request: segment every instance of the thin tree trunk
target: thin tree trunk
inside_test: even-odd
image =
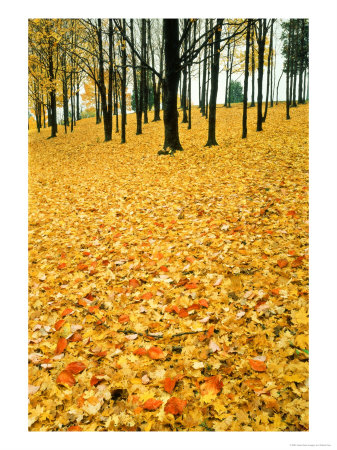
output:
[[[262,131],[262,114],[263,86],[263,80],[264,58],[265,45],[266,33],[266,19],[259,19],[258,42],[258,84],[257,107],[257,132]]]
[[[268,106],[269,97],[270,79],[271,69],[270,71],[271,60],[273,41],[273,24],[274,19],[272,19],[272,21],[270,33],[270,41],[268,57],[267,77],[267,88],[266,93],[265,108],[264,115],[262,119],[262,123],[266,121]]]
[[[183,69],[183,75],[182,92],[181,101],[183,113],[182,123],[188,123],[187,108],[186,100],[187,96],[187,69],[186,65]],[[186,36],[183,43],[184,47],[184,52],[188,51],[187,50],[187,36]],[[186,26],[187,27],[188,23],[188,19],[184,19],[184,30]]]
[[[291,40],[292,30],[291,32],[292,26],[292,20],[291,18],[289,22],[288,39],[287,59],[286,76],[286,119],[289,120],[290,118],[290,91],[289,87],[290,69],[291,64],[290,63],[291,53],[290,49],[291,45]]]
[[[211,87],[209,107],[208,139],[206,145],[207,146],[213,146],[218,145],[216,138],[216,104],[218,88],[219,63],[220,53],[220,44],[221,30],[223,19],[217,19],[217,25],[213,42],[212,47],[214,48],[211,69]]]
[[[250,107],[255,107],[255,57],[254,38],[254,30],[252,30],[251,38],[252,54],[252,87],[251,102]]]
[[[109,126],[109,121],[107,104],[106,93],[106,88],[104,80],[104,66],[103,51],[102,32],[101,19],[98,19],[98,26],[97,30],[99,49],[99,86],[101,97],[101,105],[103,117],[104,131],[105,137],[105,141],[110,141],[112,137],[111,134],[111,129]]]
[[[204,50],[204,54],[203,59],[204,57],[203,64],[203,74],[201,92],[201,103],[200,107],[202,116],[205,116],[206,112],[205,113],[206,93],[206,86],[207,66],[207,45],[205,45]],[[207,42],[208,21],[208,19],[205,19],[205,41]]]
[[[243,108],[243,112],[242,133],[242,137],[243,139],[247,137],[247,103],[248,89],[249,67],[249,53],[250,37],[251,19],[248,19],[247,29],[246,34],[246,45],[245,64],[244,85]]]
[[[234,39],[232,54],[231,59],[231,64],[229,76],[229,80],[228,95],[228,102],[227,107],[230,108],[231,106],[231,80],[232,76],[233,62],[234,58],[235,48],[236,43]]]
[[[126,142],[126,43],[125,41],[122,47],[122,69],[121,90],[121,142],[122,144]],[[125,19],[123,19],[122,23],[123,31],[123,35],[125,35]]]
[[[229,87],[228,87],[229,69],[229,65],[230,47],[230,42],[228,41],[227,45],[227,49],[226,66],[226,77],[225,94],[225,100],[224,107],[227,107],[228,105],[228,91]]]
[[[304,70],[304,74],[303,89],[303,95],[302,93],[303,100],[303,104],[307,103],[306,102],[306,75],[307,72],[305,68]]]
[[[282,70],[282,72],[279,78],[277,86],[276,99],[276,105],[278,105],[278,97],[279,87],[280,81],[282,77],[284,72]]]

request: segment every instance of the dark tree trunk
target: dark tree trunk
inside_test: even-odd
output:
[[[276,76],[276,41],[275,39],[275,44],[273,60],[273,71],[272,88],[271,100],[270,107],[273,107],[274,105],[275,90]]]
[[[97,30],[99,49],[99,88],[101,96],[101,103],[103,119],[105,139],[105,141],[110,141],[112,137],[112,130],[109,123],[109,118],[107,105],[106,92],[106,88],[104,80],[104,66],[103,51],[102,30],[101,23],[101,19],[98,19],[98,26]]]
[[[121,91],[121,143],[125,143],[126,141],[126,42],[125,42],[122,48],[122,68]],[[124,18],[122,22],[123,30],[123,35],[125,35],[125,20]]]
[[[248,19],[247,29],[246,34],[246,42],[245,65],[244,82],[243,103],[243,110],[242,133],[242,137],[243,139],[247,137],[247,105],[248,89],[249,67],[249,53],[250,37],[251,19]]]
[[[191,108],[192,104],[191,95],[191,64],[189,64],[188,67],[188,129],[191,129]],[[190,48],[191,43],[190,40],[190,33],[189,31],[188,38],[188,47]],[[196,21],[194,24],[196,25]]]
[[[252,54],[252,87],[251,102],[250,107],[255,107],[255,57],[254,38],[254,30],[252,30],[251,38]]]
[[[216,138],[216,104],[218,88],[219,65],[220,51],[220,46],[221,30],[223,19],[217,19],[217,24],[214,39],[212,46],[214,48],[212,60],[211,65],[211,87],[209,107],[209,115],[208,138],[206,146],[213,146],[218,145]]]
[[[304,70],[304,74],[303,89],[303,95],[302,93],[303,99],[303,104],[307,103],[306,102],[305,96],[306,90],[306,72],[307,72],[305,68]]]
[[[290,52],[292,31],[291,32],[292,26],[292,20],[291,18],[289,23],[288,38],[288,44],[287,55],[286,76],[286,119],[289,120],[290,118],[290,95],[289,82],[291,66],[290,60],[291,56],[291,50]]]
[[[205,96],[206,98],[206,86],[207,66],[207,46],[206,44],[204,48],[203,73],[202,81],[201,94],[201,103],[200,107],[202,116],[205,116],[205,105],[206,101]],[[205,40],[207,41],[208,21],[208,19],[205,19]]]
[[[183,79],[182,88],[181,101],[181,105],[183,112],[182,124],[183,123],[188,123],[187,108],[187,69],[186,65],[183,69]],[[183,43],[184,52],[186,52],[187,48],[187,36],[186,36]],[[187,27],[188,23],[188,19],[184,19],[184,29]]]
[[[304,103],[303,86],[303,70],[304,64],[303,66],[304,60],[303,61],[304,54],[303,56],[304,48],[304,35],[305,23],[305,19],[301,19],[301,23],[300,44],[300,55],[299,62],[300,60],[299,73],[298,96],[298,101],[299,105]]]
[[[77,77],[76,94],[76,118],[78,122],[81,118],[80,109],[80,97],[79,99],[80,93],[79,94],[80,89],[79,76],[77,73]]]
[[[42,93],[42,105],[43,121],[43,128],[46,128],[46,123],[45,110],[44,97]]]
[[[261,122],[265,122],[267,115],[269,96],[269,90],[271,82],[270,83],[271,67],[271,60],[273,41],[273,18],[272,21],[270,33],[270,41],[268,57],[267,77],[267,86],[266,93],[265,108],[264,115]]]
[[[293,44],[294,54],[293,58],[294,62],[294,68],[293,70],[294,74],[294,78],[292,94],[292,107],[297,107],[296,98],[296,92],[297,74],[298,62],[297,64],[298,56],[298,50],[297,52],[298,47],[297,43],[298,31],[298,20],[294,18],[295,22],[294,29]]]
[[[133,82],[134,96],[136,112],[136,118],[137,124],[136,131],[136,135],[142,134],[142,113],[140,107],[139,93],[137,79],[136,62],[136,58],[134,50],[133,52],[134,44],[134,34],[133,19],[130,19],[130,24],[131,38],[132,48],[131,50],[132,60]]]
[[[51,125],[51,138],[56,137],[57,133],[57,116],[56,93],[56,89],[52,88],[50,92],[50,111],[51,115],[50,119]],[[50,38],[49,43],[49,61],[48,59],[49,67],[49,80],[52,85],[54,85],[54,75],[53,52],[53,43]],[[49,120],[49,116],[48,114],[48,118]]]
[[[165,133],[164,150],[159,152],[159,154],[166,154],[182,149],[179,138],[177,100],[177,94],[178,88],[180,67],[179,54],[179,19],[163,19],[164,49],[165,47],[165,75],[164,88],[165,92],[164,99],[164,125]]]
[[[153,95],[154,117],[153,121],[157,121],[160,120],[160,81],[156,82],[156,76],[154,72],[152,72],[152,79]],[[151,53],[151,57],[152,67],[156,66],[155,65],[154,57],[154,53],[152,45],[151,34],[151,21],[152,20],[148,19],[148,40],[149,48]]]
[[[264,53],[265,49],[266,29],[267,29],[266,24],[266,19],[259,19],[258,36],[257,40],[258,44],[258,83],[257,106],[257,132],[262,131],[262,121],[263,117],[262,115],[263,85]]]
[[[208,57],[207,66],[207,79],[206,88],[205,107],[205,118],[208,119],[208,115],[209,109],[208,110],[209,102],[209,90],[210,72],[210,62],[212,58],[212,57],[211,53]]]
[[[143,119],[144,125],[148,123],[147,111],[148,105],[147,80],[147,71],[142,63],[141,72],[141,87],[140,87],[142,94],[142,102],[141,100],[142,106],[142,111],[144,115],[144,121]],[[147,61],[146,40],[146,19],[142,19],[141,36],[141,54],[143,61]]]
[[[307,75],[307,86],[306,97],[306,101],[309,101],[309,70],[308,68]]]

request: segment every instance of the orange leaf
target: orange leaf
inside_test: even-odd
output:
[[[69,339],[70,342],[79,342],[83,340],[81,339],[83,339],[81,334],[77,332],[75,332]]]
[[[139,348],[133,351],[133,353],[134,355],[138,355],[142,356],[146,354],[148,352],[143,348]]]
[[[78,300],[78,303],[79,305],[84,307],[87,306],[87,302],[86,300],[81,298],[81,299]]]
[[[212,325],[209,329],[207,333],[206,337],[209,338],[214,334],[214,329],[216,328]]]
[[[88,310],[90,313],[94,313],[96,309],[97,311],[98,307],[97,305],[93,305],[95,306],[90,306],[88,309]]]
[[[73,375],[70,371],[64,370],[57,376],[56,382],[59,384],[65,384],[71,387],[72,386],[76,384],[76,381]]]
[[[90,252],[88,251],[84,251],[83,254],[85,256],[89,256],[90,254]]]
[[[277,261],[278,266],[281,268],[283,268],[287,266],[288,265],[288,261],[285,259],[281,259]]]
[[[250,359],[249,362],[250,365],[252,369],[258,372],[262,372],[266,371],[267,368],[265,363],[262,361]]]
[[[289,211],[288,211],[287,215],[292,216],[294,217],[296,214],[297,213],[293,210]]]
[[[57,268],[58,269],[60,270],[61,269],[65,268],[67,264],[66,263],[62,263],[58,265]]]
[[[193,263],[195,260],[196,259],[192,256],[189,256],[185,257],[185,260],[191,263]]]
[[[88,269],[88,265],[84,264],[80,264],[82,263],[78,264],[78,267],[77,265],[78,270],[86,270]]]
[[[164,390],[170,394],[172,393],[175,387],[177,381],[176,378],[170,378],[168,377],[164,379]]]
[[[223,386],[223,383],[220,376],[211,376],[213,377],[209,377],[201,387],[201,395],[212,394],[216,395],[220,392]]]
[[[140,284],[138,280],[134,278],[130,280],[129,281],[129,285],[132,287],[136,288],[136,287],[140,286]]]
[[[73,374],[77,374],[81,372],[85,369],[86,369],[86,365],[82,362],[78,361],[77,362],[73,362],[67,365],[65,369],[66,370],[70,371]]]
[[[62,318],[63,317],[72,313],[73,311],[74,310],[70,308],[66,308],[61,314]]]
[[[279,295],[279,289],[278,288],[276,289],[272,289],[271,292],[273,295]]]
[[[128,315],[124,314],[125,315],[121,315],[118,320],[120,324],[121,323],[128,323],[130,319],[130,317]]]
[[[76,425],[74,426],[70,426],[67,431],[82,431],[82,428],[80,426]]]
[[[153,297],[153,293],[152,292],[148,292],[146,293],[145,293],[140,297],[141,299],[148,300],[152,298]]]
[[[185,285],[185,289],[194,289],[198,287],[196,283],[189,283]]]
[[[300,256],[296,258],[293,262],[291,266],[293,267],[297,267],[301,265],[304,258],[304,256]]]
[[[170,414],[177,415],[182,414],[183,410],[187,403],[187,401],[185,400],[180,399],[176,397],[171,397],[167,402],[164,409],[167,414],[172,413]]]
[[[186,308],[184,308],[180,310],[178,314],[180,316],[178,317],[184,318],[189,316],[188,311]]]
[[[163,402],[161,400],[157,400],[153,398],[149,398],[143,405],[143,409],[151,411],[153,411],[157,409],[161,406]]]
[[[55,330],[57,331],[62,327],[65,322],[64,318],[63,320],[62,318],[61,320],[57,321],[54,326]]]
[[[165,266],[160,266],[160,268],[158,268],[164,272],[168,272],[168,268]]]
[[[55,352],[55,354],[60,354],[66,349],[67,345],[67,340],[65,338],[61,337],[58,342],[57,345]]]
[[[165,359],[165,356],[161,348],[153,346],[153,347],[150,348],[147,353],[150,358],[156,360],[161,359]]]
[[[95,376],[93,376],[90,381],[90,385],[93,386],[99,383],[99,381],[102,381]]]
[[[200,305],[206,308],[208,308],[209,304],[208,303],[205,299],[200,299],[199,302]]]

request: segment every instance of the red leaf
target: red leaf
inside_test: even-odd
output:
[[[65,338],[61,337],[58,342],[57,345],[55,352],[55,354],[61,354],[66,349],[67,345],[67,340]]]
[[[73,311],[74,310],[70,308],[66,308],[61,314],[62,318],[63,317],[72,313]]]
[[[69,339],[70,342],[79,342],[83,340],[81,339],[83,339],[81,334],[77,332],[75,332]]]
[[[189,283],[185,285],[185,289],[194,289],[198,287],[196,283]]]
[[[147,353],[150,358],[156,360],[161,359],[165,359],[165,356],[161,348],[157,347],[151,347],[148,351]]]
[[[60,270],[66,267],[67,264],[66,263],[62,263],[58,265],[57,268],[58,269]]]
[[[172,413],[170,414],[177,415],[182,414],[183,410],[187,403],[187,401],[185,400],[180,399],[176,397],[171,397],[167,402],[164,409],[167,414]]]
[[[64,318],[63,320],[62,318],[61,320],[57,321],[54,326],[55,330],[57,331],[62,327],[65,322]]]
[[[184,318],[189,316],[188,311],[186,308],[184,308],[180,310],[178,314],[180,316],[178,317]]]
[[[82,362],[78,361],[77,362],[73,362],[67,365],[65,369],[73,374],[77,374],[81,372],[85,369],[86,369],[86,365]]]
[[[129,285],[132,287],[136,288],[136,287],[140,286],[140,284],[138,280],[134,278],[130,280],[129,281]]]
[[[297,267],[301,265],[304,258],[304,256],[300,256],[296,258],[293,262],[291,266],[293,267]]]
[[[65,384],[69,386],[72,386],[76,384],[76,381],[73,375],[70,371],[64,370],[57,376],[56,382],[59,384]]]
[[[250,359],[249,362],[250,365],[252,369],[258,372],[262,372],[266,371],[267,368],[265,363],[262,361]]]
[[[148,292],[146,293],[145,293],[140,297],[141,299],[148,300],[152,298],[153,297],[153,293],[152,292]]]
[[[82,431],[82,428],[80,426],[76,425],[74,426],[70,426],[67,431]]]
[[[143,348],[139,348],[133,351],[133,353],[134,355],[138,355],[142,356],[146,354],[148,352]]]
[[[221,390],[223,386],[223,383],[220,376],[212,376],[207,379],[205,383],[201,386],[201,395],[212,394],[218,394]]]
[[[177,381],[176,378],[170,378],[168,377],[164,379],[164,390],[170,394],[172,393],[175,387]]]
[[[96,377],[97,376],[93,376],[90,381],[90,385],[93,386],[94,386],[100,382],[101,380]]]
[[[86,270],[88,269],[88,265],[84,264],[80,264],[82,263],[78,264],[77,268],[79,269],[77,270],[83,270],[81,271]]]
[[[149,398],[143,405],[143,409],[151,411],[153,411],[157,409],[161,406],[163,402],[161,400],[157,400],[153,398]]]
[[[167,267],[165,266],[160,266],[160,270],[162,270],[164,272],[168,272],[169,271]]]
[[[206,308],[208,308],[209,304],[208,303],[205,299],[200,299],[199,302],[200,305]]]
[[[85,256],[89,256],[90,254],[90,252],[88,251],[84,251],[83,254]]]
[[[288,261],[285,259],[281,259],[277,261],[278,266],[281,268],[283,268],[287,266],[288,265]]]
[[[120,324],[121,323],[128,323],[130,319],[130,317],[128,315],[124,314],[125,315],[121,315],[118,320]]]

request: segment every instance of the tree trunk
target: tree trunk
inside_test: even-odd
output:
[[[53,87],[50,92],[50,108],[51,118],[50,116],[51,122],[51,138],[56,137],[57,131],[57,116],[56,93],[56,89]],[[52,85],[54,85],[54,75],[53,54],[53,50],[52,52],[53,44],[50,38],[49,43],[49,79]],[[49,115],[48,118],[49,120]]]
[[[110,141],[112,137],[112,130],[109,124],[109,120],[107,104],[106,93],[106,88],[104,80],[104,66],[103,51],[102,30],[101,23],[101,19],[98,19],[98,26],[97,30],[99,49],[99,88],[101,96],[101,103],[103,118],[105,141]]]
[[[271,70],[270,70],[273,41],[273,19],[272,20],[270,35],[270,41],[268,57],[267,77],[267,86],[266,93],[265,108],[264,115],[261,122],[265,122],[267,115],[269,97],[270,79]]]
[[[77,77],[76,94],[76,114],[77,112],[76,118],[78,122],[81,118],[80,111],[80,97],[79,99],[80,93],[79,94],[80,89],[79,76],[77,73]]]
[[[289,22],[288,39],[287,59],[286,74],[286,119],[289,120],[290,118],[290,91],[289,86],[290,70],[291,62],[290,64],[291,53],[290,49],[291,45],[291,36],[292,30],[291,32],[292,24],[292,20],[291,18]]]
[[[204,48],[203,73],[202,81],[201,94],[201,103],[200,107],[202,116],[205,116],[205,107],[206,87],[207,66],[207,46],[206,44]],[[208,19],[205,19],[205,40],[207,41],[208,21]]]
[[[206,146],[213,146],[218,145],[216,138],[216,104],[218,88],[219,65],[220,53],[220,44],[221,30],[223,19],[217,19],[217,24],[214,39],[212,46],[214,48],[212,61],[211,66],[211,87],[209,107],[208,142],[207,140]]]
[[[226,76],[225,95],[225,100],[224,107],[227,107],[228,105],[228,91],[229,87],[228,87],[229,69],[229,65],[230,47],[230,43],[228,40],[227,44],[227,48],[226,67]]]
[[[130,26],[131,36],[132,50],[131,48],[132,62],[133,82],[134,96],[136,112],[136,119],[137,123],[136,130],[136,135],[142,134],[142,119],[141,121],[142,114],[140,108],[140,103],[138,93],[139,93],[137,79],[136,62],[136,58],[134,50],[133,52],[134,44],[134,34],[133,19],[130,19]]]
[[[298,44],[297,40],[298,36],[298,19],[293,19],[295,20],[294,33],[293,41],[294,55],[294,79],[292,95],[292,107],[296,107],[297,106],[296,99],[296,91],[297,75],[298,61],[297,63],[298,57]]]
[[[247,99],[248,89],[249,67],[249,53],[250,37],[251,19],[248,19],[247,29],[246,34],[246,42],[245,65],[244,83],[243,108],[243,112],[242,133],[242,137],[243,139],[247,137]]]
[[[257,40],[258,42],[258,83],[257,106],[257,132],[262,131],[262,110],[263,90],[262,92],[263,84],[263,80],[264,58],[265,45],[266,33],[266,19],[259,19],[258,36]]]
[[[304,54],[303,56],[304,46],[304,35],[305,23],[305,19],[301,19],[301,24],[300,43],[301,41],[300,50],[300,59],[299,75],[298,96],[298,101],[299,105],[304,103],[303,88],[303,62]]]
[[[235,40],[234,40],[232,52],[231,59],[231,65],[229,75],[229,79],[228,96],[228,102],[227,107],[230,108],[231,106],[231,80],[233,67],[233,63],[235,50]]]
[[[122,144],[126,142],[126,43],[125,41],[122,47],[122,68],[121,91],[121,116],[122,114],[121,121],[121,142]],[[123,35],[125,35],[125,20],[124,18],[122,22],[123,30]]]
[[[303,104],[307,103],[306,102],[305,96],[306,90],[306,72],[307,72],[305,68],[304,70],[304,74],[303,89],[303,95],[302,93],[303,100]]]
[[[179,138],[177,100],[177,95],[179,79],[180,66],[179,55],[179,19],[163,19],[164,49],[165,47],[165,75],[164,88],[165,92],[164,101],[164,126],[165,132],[164,151],[157,152],[160,154],[168,154],[182,149]]]
[[[255,57],[254,38],[254,30],[252,30],[251,37],[252,55],[252,87],[251,102],[250,107],[255,107]]]

